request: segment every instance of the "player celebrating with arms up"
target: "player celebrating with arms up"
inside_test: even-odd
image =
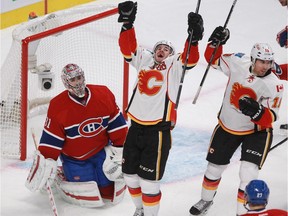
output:
[[[123,199],[125,188],[121,166],[123,146],[127,132],[127,124],[115,101],[115,97],[107,87],[98,85],[85,85],[85,79],[84,72],[77,64],[68,64],[63,68],[61,77],[66,90],[61,93],[51,100],[38,150],[36,152],[33,164],[26,182],[26,187],[32,191],[41,190],[48,184],[54,180],[56,173],[58,156],[60,156],[62,163],[63,173],[58,170],[58,174],[56,178],[56,185],[63,199],[73,204],[88,207],[98,207],[104,205],[105,200],[116,204]]]
[[[171,129],[176,125],[176,116],[175,103],[186,54],[189,56],[187,65],[187,69],[193,68],[199,60],[198,41],[202,39],[204,27],[202,17],[198,14],[191,12],[188,16],[188,38],[185,44],[184,52],[176,54],[173,46],[170,41],[163,40],[156,43],[152,51],[139,47],[136,40],[135,31],[133,25],[137,9],[137,3],[130,1],[125,2],[120,3],[118,7],[120,16],[118,22],[123,22],[122,28],[120,33],[119,44],[121,51],[126,61],[136,68],[138,75],[131,99],[127,109],[128,116],[131,118],[131,125],[129,129],[123,152],[123,160],[122,169],[124,174],[124,178],[136,208],[135,216],[158,216],[159,206],[161,198],[160,181],[163,176],[167,160],[171,146]],[[188,42],[191,36],[192,42],[190,53],[187,53],[188,49]],[[193,30],[193,36],[189,33]]]
[[[243,206],[244,200],[244,190],[249,181],[258,177],[259,170],[262,167],[267,156],[272,142],[273,134],[272,123],[278,119],[278,113],[281,102],[283,91],[283,85],[276,75],[270,72],[274,63],[274,54],[270,46],[264,43],[257,43],[253,46],[250,57],[242,53],[226,54],[222,54],[223,47],[230,35],[229,30],[219,26],[214,31],[210,37],[205,53],[206,60],[209,61],[215,48],[215,44],[220,44],[218,49],[212,62],[213,67],[221,71],[229,77],[221,108],[218,117],[219,123],[215,128],[212,137],[207,156],[208,165],[204,175],[202,186],[201,200],[190,208],[191,215],[200,215],[208,210],[212,203],[222,176],[223,172],[230,162],[230,160],[237,148],[242,144],[241,159],[241,164],[239,173],[240,179],[240,183],[238,191],[238,201],[237,214],[239,215],[246,212]]]

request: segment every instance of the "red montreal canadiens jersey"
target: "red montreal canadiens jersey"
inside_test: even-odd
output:
[[[273,209],[269,210],[257,211],[247,211],[249,212],[243,215],[240,216],[287,216],[288,214],[288,212],[283,210]]]
[[[51,100],[49,107],[42,135],[39,146],[39,151],[43,154],[45,158],[50,158],[57,159],[61,152],[70,157],[80,160],[84,160],[94,155],[101,150],[110,142],[115,146],[123,146],[127,132],[127,124],[115,101],[115,98],[111,91],[105,86],[91,85],[87,85],[87,89],[89,94],[86,105],[83,105],[70,96],[67,90],[61,93]]]

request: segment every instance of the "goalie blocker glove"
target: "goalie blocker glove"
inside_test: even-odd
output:
[[[250,116],[252,120],[257,121],[259,121],[264,113],[264,106],[258,103],[258,102],[251,98],[248,97],[244,97],[239,100],[239,108],[242,113],[247,116]]]
[[[54,160],[49,158],[45,159],[43,155],[37,150],[36,151],[34,157],[33,163],[28,176],[26,180],[25,185],[29,190],[33,192],[38,190],[42,190],[48,181],[53,182],[56,175],[57,165],[57,161]]]
[[[226,43],[227,41],[230,37],[230,33],[229,29],[225,28],[221,26],[217,26],[211,35],[208,40],[208,42],[212,42],[212,45],[215,46],[219,43],[221,45],[227,44]]]
[[[118,22],[128,23],[132,25],[134,23],[136,15],[137,9],[137,2],[133,3],[135,2],[129,1],[124,1],[126,2],[119,3],[118,6],[118,11],[119,15]]]
[[[203,24],[203,20],[200,14],[194,13],[195,12],[190,12],[188,15],[188,27],[187,31],[189,35],[188,37],[188,41],[190,38],[192,34],[192,44],[196,44],[197,42],[203,38],[204,27]]]

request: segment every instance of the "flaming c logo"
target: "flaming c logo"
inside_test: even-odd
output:
[[[138,88],[141,94],[152,95],[153,95],[157,94],[160,90],[162,86],[163,82],[164,79],[162,74],[159,71],[155,70],[148,70],[150,71],[141,70],[138,76]]]
[[[250,87],[245,87],[237,82],[233,84],[230,96],[230,103],[236,107],[238,110],[239,108],[239,99],[245,96],[247,96],[256,100],[257,98],[257,96],[253,89],[249,88]]]

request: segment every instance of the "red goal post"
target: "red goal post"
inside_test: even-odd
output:
[[[122,108],[123,114],[128,102],[128,72],[129,68],[124,61],[118,46],[118,38],[121,27],[117,20],[117,16],[118,8],[114,5],[92,5],[92,4],[58,12],[34,19],[17,27],[13,32],[13,40],[11,48],[4,63],[1,68],[1,121],[0,125],[1,133],[1,156],[5,158],[19,158],[25,161],[27,153],[27,130],[28,126],[27,121],[32,110],[39,106],[46,106],[50,99],[60,93],[64,88],[60,76],[62,68],[69,63],[76,63],[85,71],[86,83],[100,84],[108,86],[115,96],[118,104]],[[31,67],[34,63],[36,67]]]

